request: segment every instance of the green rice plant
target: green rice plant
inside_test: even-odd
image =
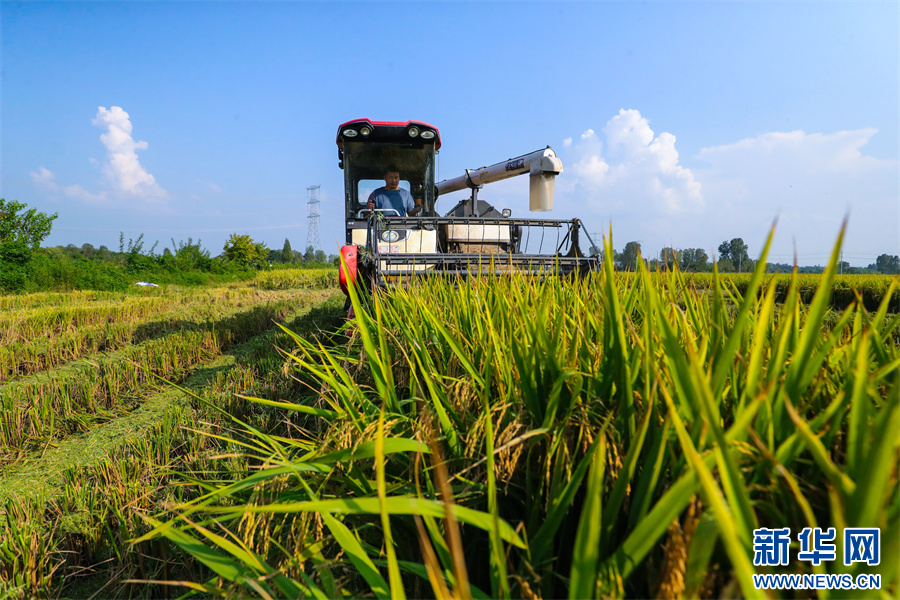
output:
[[[51,550],[59,533],[55,523],[44,525],[42,507],[29,503],[7,504],[0,513],[0,596],[5,598],[28,597],[48,597],[52,595],[52,582],[54,574],[63,562],[62,555]]]
[[[154,521],[144,540],[165,537],[218,573],[220,593],[405,596],[428,584],[433,595],[584,597],[756,596],[752,574],[803,571],[801,561],[780,569],[753,566],[753,530],[759,527],[881,527],[884,539],[900,539],[897,460],[900,443],[900,358],[895,340],[900,320],[889,312],[897,280],[889,286],[876,310],[869,311],[858,294],[846,307],[834,308],[832,297],[841,237],[812,297],[804,298],[801,278],[794,276],[783,291],[759,267],[741,287],[714,271],[705,287],[684,273],[619,275],[608,257],[602,271],[576,281],[509,274],[458,281],[428,280],[362,297],[352,288],[355,319],[345,328],[346,347],[297,336],[291,364],[309,391],[292,399],[250,399],[298,415],[293,436],[272,435],[241,419],[228,437],[259,470],[232,483],[204,482],[208,493],[179,507],[174,518]],[[278,550],[286,531],[265,527],[236,543],[238,523],[250,519],[318,519],[322,526],[304,529],[304,544],[319,553],[300,556]],[[897,594],[900,549],[893,540],[882,547],[883,593]],[[832,563],[816,566],[817,572],[858,574],[869,568]],[[448,514],[465,524],[456,543]],[[439,483],[438,465],[447,470],[447,493]],[[433,464],[424,468],[418,454],[431,454]],[[413,484],[424,473],[425,488]]]
[[[892,312],[900,312],[900,290],[892,285],[897,276],[872,274],[862,275],[851,274],[845,275],[834,274],[828,281],[831,289],[831,309],[841,310],[856,302],[858,294],[864,306],[870,311],[876,311],[885,298],[889,298],[889,306]],[[801,301],[808,305],[824,280],[823,274],[766,274],[763,280],[766,287],[776,286],[776,302],[783,302],[790,286],[796,286],[797,292]],[[718,275],[733,285],[743,296],[751,277],[749,273],[731,273]],[[710,288],[712,280],[712,273],[693,273],[684,275],[699,288]]]

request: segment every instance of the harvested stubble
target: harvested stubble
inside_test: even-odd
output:
[[[167,306],[169,300],[161,297],[135,299],[129,302],[102,303],[98,305],[55,307],[32,309],[19,314],[5,315],[0,319],[0,339],[5,345],[38,337],[51,337],[102,323],[136,319],[157,313],[163,307]]]
[[[138,307],[129,311],[123,306],[110,315],[110,320],[94,326],[83,323],[66,322],[65,328],[73,330],[63,334],[54,334],[47,330],[41,330],[37,338],[0,345],[0,382],[42,371],[100,351],[113,351],[179,330],[208,328],[208,323],[240,312],[242,307],[275,300],[281,295],[251,290],[210,289],[172,295],[162,304],[145,311],[141,301],[134,300]]]
[[[252,472],[253,466],[238,452],[240,447],[216,436],[231,427],[230,419],[216,406],[224,403],[246,410],[247,403],[237,404],[235,394],[251,391],[275,399],[292,383],[280,374],[284,356],[273,344],[285,345],[290,338],[278,330],[270,330],[229,350],[238,361],[233,365],[220,359],[206,365],[208,373],[193,375],[189,384],[210,404],[196,403],[192,410],[177,390],[169,390],[151,400],[155,407],[169,407],[153,426],[110,450],[104,459],[68,469],[62,475],[58,490],[45,501],[41,496],[13,497],[0,506],[0,597],[90,597],[159,598],[172,592],[165,586],[146,585],[145,580],[208,579],[210,570],[182,553],[168,540],[153,540],[134,545],[130,541],[150,529],[144,517],[170,504],[188,501],[203,491],[175,474],[175,470],[190,473],[195,477],[225,481]],[[289,322],[292,329],[315,335],[319,327],[335,327],[344,301],[333,295]],[[276,408],[257,405],[251,411],[243,410],[241,415],[266,431],[284,430],[284,416]]]
[[[28,294],[10,294],[0,295],[0,310],[21,310],[38,307],[81,305],[86,302],[115,301],[121,301],[127,298],[168,295],[170,291],[165,288],[137,288],[129,292],[119,292],[84,290],[65,292],[43,292]]]
[[[259,273],[252,283],[261,289],[275,290],[288,289],[322,289],[336,286],[338,277],[337,269],[282,269],[281,270],[265,271]]]
[[[256,593],[290,597],[350,595],[612,597],[757,595],[751,575],[774,570],[753,565],[752,530],[759,527],[881,527],[883,568],[832,562],[811,567],[813,574],[880,572],[883,593],[896,595],[900,560],[897,455],[900,444],[900,353],[891,338],[900,324],[884,300],[873,314],[853,303],[825,326],[839,253],[837,248],[809,306],[799,300],[799,282],[795,278],[780,306],[758,270],[742,295],[714,274],[709,292],[699,293],[682,275],[619,277],[608,259],[600,276],[576,283],[552,280],[541,283],[515,276],[455,282],[418,282],[414,289],[375,295],[366,308],[356,303],[355,342],[348,351],[297,339],[296,372],[321,391],[318,396],[277,405],[305,416],[307,437],[277,438],[245,428],[246,454],[270,467],[232,485],[209,483],[210,492],[143,538],[165,537],[196,557],[202,554],[221,579],[203,584],[209,593]],[[278,528],[288,516],[300,519],[308,554],[275,549],[288,532]],[[797,572],[807,565],[795,562],[774,572]],[[260,523],[249,538],[240,523]]]
[[[70,469],[63,473],[60,493],[49,501],[37,496],[6,503],[0,509],[0,590],[4,597],[58,597],[64,588],[73,597],[87,597],[99,591],[106,597],[163,597],[167,592],[165,587],[149,588],[144,584],[127,584],[126,580],[173,579],[204,576],[205,572],[197,563],[181,561],[174,546],[165,540],[134,546],[129,541],[149,530],[143,516],[167,504],[190,500],[197,492],[172,478],[172,468],[207,474],[217,472],[225,478],[230,471],[247,472],[246,462],[215,460],[210,457],[217,450],[214,438],[192,434],[189,428],[192,424],[190,413],[171,411],[141,439],[130,440],[107,454],[106,460],[94,465]]]
[[[107,419],[118,409],[126,408],[155,387],[157,378],[180,380],[195,366],[215,356],[223,349],[246,340],[271,327],[273,323],[296,313],[333,292],[300,292],[271,303],[256,306],[224,316],[215,321],[185,324],[181,331],[109,354],[100,356],[53,371],[40,374],[0,387],[0,461],[10,460],[36,446],[44,445],[55,435],[63,435],[88,429],[97,421]]]
[[[231,304],[246,301],[255,303],[264,299],[259,292],[247,288],[239,289],[218,288],[187,292],[174,290],[144,298],[129,294],[121,294],[116,298],[101,302],[69,303],[63,306],[31,307],[15,310],[4,310],[0,315],[0,339],[5,344],[30,340],[35,337],[51,338],[58,334],[75,331],[81,328],[101,324],[134,320],[157,314],[163,309],[205,302],[210,305]]]

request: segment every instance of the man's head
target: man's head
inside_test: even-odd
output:
[[[389,190],[394,190],[398,189],[400,180],[400,175],[399,170],[395,165],[390,165],[386,170],[384,176],[385,183],[385,187]]]

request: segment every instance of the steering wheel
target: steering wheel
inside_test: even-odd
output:
[[[362,209],[357,212],[357,218],[360,219],[366,218],[373,212],[392,213],[396,216],[401,216],[399,212],[395,209],[391,208],[385,209]]]

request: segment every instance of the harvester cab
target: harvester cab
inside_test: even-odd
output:
[[[597,268],[597,259],[585,255],[580,249],[579,235],[582,225],[578,219],[566,220],[512,218],[509,209],[498,210],[477,196],[485,184],[520,175],[529,175],[530,211],[552,210],[554,179],[562,170],[562,164],[550,147],[486,167],[470,170],[455,178],[435,183],[435,157],[441,146],[440,133],[435,127],[421,121],[393,122],[358,119],[340,125],[337,134],[339,165],[344,171],[346,244],[341,251],[346,269],[342,266],[339,278],[344,291],[351,280],[363,279],[368,284],[381,286],[408,281],[414,277],[437,275],[456,275],[464,277],[475,273],[526,272],[541,276],[580,273]],[[369,194],[384,185],[385,172],[390,169],[400,171],[401,187],[408,191],[422,209],[413,217],[389,208],[367,208]],[[437,196],[468,188],[471,194],[440,216],[436,208]]]
[[[347,234],[346,244],[366,245],[369,219],[373,216],[373,211],[366,208],[369,193],[384,185],[384,176],[387,169],[393,166],[399,170],[401,177],[400,187],[407,190],[423,207],[420,216],[436,216],[434,209],[436,196],[435,183],[435,156],[441,145],[439,133],[435,127],[422,122],[410,121],[405,123],[373,121],[363,119],[348,122],[340,126],[337,138],[339,165],[344,171],[344,181]],[[382,209],[383,216],[402,216],[389,209]]]

